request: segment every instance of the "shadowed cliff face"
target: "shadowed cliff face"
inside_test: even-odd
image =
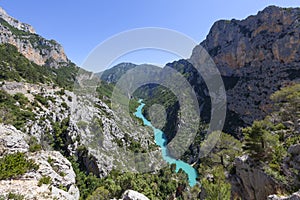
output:
[[[210,54],[217,66],[222,76],[227,91],[228,111],[224,130],[230,133],[234,132],[241,126],[249,125],[256,119],[262,119],[266,114],[270,112],[272,105],[269,96],[281,87],[299,79],[300,75],[300,8],[288,8],[288,9],[271,6],[265,9],[254,16],[251,16],[243,20],[234,20],[228,21],[222,20],[215,23],[211,29],[207,37],[200,45],[204,47]],[[196,59],[195,51],[190,59]]]
[[[216,22],[211,29],[206,39],[201,44],[210,54],[214,59],[220,70],[223,75],[236,75],[243,74],[239,71],[247,65],[254,67],[261,65],[267,60],[272,60],[273,63],[292,64],[296,61],[299,61],[300,55],[299,56],[300,40],[299,36],[300,30],[300,9],[298,8],[285,9],[271,6],[258,13],[257,15],[248,17],[244,20],[234,20],[229,21],[223,20]]]

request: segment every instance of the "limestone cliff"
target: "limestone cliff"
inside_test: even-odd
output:
[[[262,119],[271,109],[271,102],[269,96],[281,87],[293,81],[299,81],[300,73],[300,69],[299,65],[300,61],[300,8],[283,8],[271,6],[261,11],[256,15],[250,16],[243,20],[225,20],[217,21],[212,27],[206,38],[200,45],[208,51],[218,68],[222,76],[227,91],[228,111],[227,123],[225,125],[225,130],[231,132],[235,130],[240,126],[252,124],[253,120]],[[197,56],[192,55],[191,59]],[[235,123],[240,120],[239,124]]]
[[[52,67],[58,68],[62,66],[67,66],[70,62],[64,52],[63,47],[54,40],[48,40],[36,34],[32,26],[18,21],[10,16],[0,7],[0,43],[9,43],[15,45],[20,53],[22,53],[25,57],[39,65],[44,65]]]

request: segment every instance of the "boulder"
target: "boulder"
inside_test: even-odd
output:
[[[278,193],[278,192],[283,190],[283,186],[274,179],[265,173],[260,167],[255,165],[252,159],[246,155],[236,158],[234,162],[236,169],[236,173],[230,177],[230,179],[232,186],[232,192],[233,196],[237,196],[242,198],[244,200],[262,199],[266,199],[269,195]]]
[[[144,195],[140,193],[133,190],[126,190],[123,195],[122,199],[125,200],[149,200],[149,198],[148,198]]]

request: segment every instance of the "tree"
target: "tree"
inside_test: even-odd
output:
[[[89,200],[105,200],[110,199],[110,192],[102,186],[100,187],[99,187],[86,199]]]
[[[227,170],[232,167],[232,163],[235,157],[241,155],[242,151],[242,146],[241,142],[236,139],[232,136],[228,134],[221,132],[222,133],[217,133],[213,132],[212,134],[211,132],[212,137],[216,138],[216,137],[220,139],[217,141],[215,146],[211,151],[206,157],[201,159],[201,163],[203,163],[202,167],[203,167],[204,171],[206,170],[205,167],[206,165],[209,169],[210,168],[216,165],[221,165]],[[199,174],[203,173],[201,168]]]
[[[203,178],[201,182],[202,184],[202,190],[203,188],[202,195],[204,196],[205,200],[225,200],[230,199],[231,191],[231,186],[228,182],[227,184],[226,180],[223,166],[219,165],[211,169],[210,173],[212,178],[211,179],[207,178]]]
[[[258,159],[265,159],[272,155],[272,154],[274,150],[273,146],[274,147],[279,145],[279,136],[270,132],[270,128],[271,128],[266,120],[261,120],[263,121],[254,121],[253,125],[250,127],[245,128],[242,130],[244,134],[245,138],[244,139],[244,146],[243,148],[249,153],[251,157]]]
[[[271,98],[275,103],[278,108],[279,106],[279,115],[281,119],[281,121],[286,122],[286,124],[291,124],[293,129],[293,132],[300,133],[300,127],[299,123],[300,115],[300,84],[296,84],[291,86],[283,88],[272,95],[271,94]]]

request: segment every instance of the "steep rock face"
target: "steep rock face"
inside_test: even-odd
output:
[[[25,57],[39,65],[45,65],[57,68],[61,66],[67,66],[70,62],[64,52],[62,46],[53,40],[48,40],[43,38],[35,33],[33,28],[29,25],[22,23],[8,15],[0,6],[0,43],[9,43],[17,47],[18,51],[24,55]]]
[[[284,158],[282,166],[283,168],[284,176],[285,174],[288,178],[290,184],[288,185],[292,188],[289,189],[295,188],[299,188],[300,186],[299,175],[298,171],[300,170],[300,144],[294,144],[296,145],[291,145],[288,149],[288,155]]]
[[[236,158],[235,163],[236,170],[236,174],[231,177],[230,176],[230,180],[232,185],[232,195],[236,197],[240,197],[244,200],[262,199],[266,199],[271,194],[275,194],[281,192],[284,187],[282,186],[271,177],[262,171],[259,167],[255,167],[255,164],[248,156],[244,155],[244,156]]]
[[[224,83],[227,97],[227,112],[223,131],[229,133],[241,138],[241,133],[240,128],[251,125],[253,121],[263,119],[272,109],[272,103],[270,99],[270,95],[282,87],[294,82],[300,81],[300,16],[300,8],[282,8],[271,6],[256,14],[243,20],[222,20],[215,23],[204,41],[200,44],[210,55],[219,70]],[[199,50],[202,47],[197,46],[193,51],[191,58],[188,60],[180,60],[166,65],[175,69],[184,75],[194,90],[197,96],[201,111],[201,119],[206,122],[209,122],[211,113],[211,103],[208,89],[203,79],[193,67],[193,63],[199,63]],[[168,125],[163,128],[169,141],[174,137],[179,121],[177,115],[178,105],[174,104],[168,112],[169,117]],[[164,94],[154,94],[150,98],[159,100],[164,98]]]
[[[5,196],[10,193],[13,193],[23,195],[25,199],[71,199],[69,200],[79,199],[79,191],[75,183],[75,178],[76,176],[73,170],[71,163],[58,152],[56,151],[39,151],[33,153],[29,152],[29,146],[27,143],[29,139],[28,135],[20,131],[16,130],[13,126],[0,124],[0,157],[17,152],[23,152],[28,159],[32,159],[39,167],[37,171],[28,172],[21,176],[15,179],[5,180],[0,180],[0,191],[1,195]],[[51,183],[49,184],[38,185],[40,179],[47,176],[51,178]]]
[[[256,119],[262,119],[266,114],[270,112],[271,103],[269,99],[270,94],[292,81],[299,80],[300,74],[300,16],[300,8],[288,8],[288,9],[271,6],[265,9],[254,16],[251,16],[243,20],[222,20],[215,23],[211,29],[207,37],[200,45],[206,49],[213,59],[221,74],[227,91],[228,110],[225,131],[232,132],[242,125],[249,125]],[[192,59],[198,58],[195,50],[191,58]],[[240,123],[235,122],[240,121]]]

